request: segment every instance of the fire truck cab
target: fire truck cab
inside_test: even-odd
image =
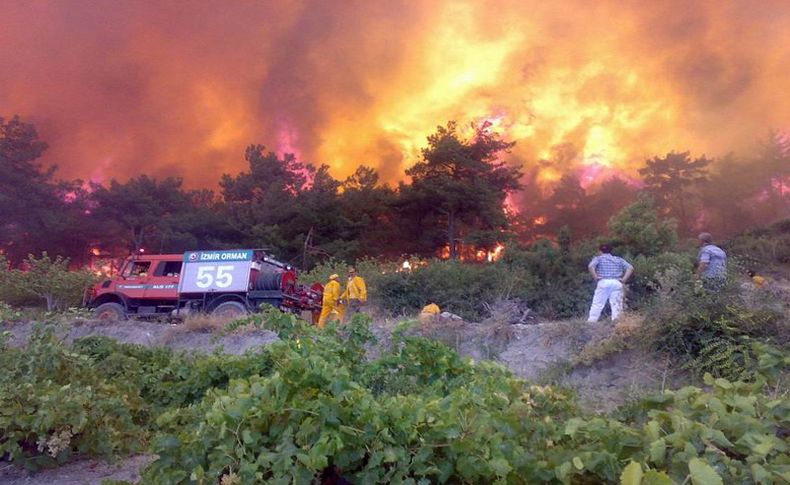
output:
[[[107,320],[123,320],[131,315],[144,316],[181,316],[193,312],[202,312],[232,317],[242,315],[257,309],[264,303],[295,312],[308,310],[314,313],[320,312],[322,289],[320,283],[308,288],[297,283],[297,276],[293,267],[272,258],[260,249],[214,251],[190,251],[183,254],[137,255],[128,257],[116,277],[102,281],[92,289],[90,304],[97,318]]]

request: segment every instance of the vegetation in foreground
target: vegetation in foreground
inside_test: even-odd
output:
[[[589,416],[577,407],[573,397],[560,389],[530,385],[494,363],[472,363],[438,342],[395,331],[390,348],[374,360],[366,360],[366,346],[373,340],[365,317],[356,317],[349,326],[319,331],[292,316],[273,311],[235,324],[260,326],[276,330],[283,340],[259,352],[237,357],[216,354],[188,356],[91,337],[66,347],[45,331],[35,334],[26,350],[2,346],[0,363],[6,371],[0,378],[0,453],[30,468],[57,465],[78,454],[114,457],[147,448],[160,457],[144,471],[145,483],[309,483],[315,479],[328,482],[341,476],[355,483],[538,483],[682,483],[690,478],[693,483],[784,483],[790,479],[790,457],[786,438],[790,425],[790,397],[777,386],[790,361],[780,349],[754,341],[751,378],[743,382],[705,375],[703,387],[688,387],[651,397],[608,416]]]

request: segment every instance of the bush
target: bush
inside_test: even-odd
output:
[[[687,282],[692,275],[694,267],[693,257],[687,254],[670,252],[651,256],[639,255],[633,258],[629,258],[634,267],[634,276],[628,284],[627,296],[629,308],[640,310],[649,308],[661,285],[662,275],[672,272],[685,275]]]
[[[564,250],[548,240],[540,240],[525,250],[506,250],[502,262],[507,271],[521,270],[535,276],[535,281],[525,296],[526,301],[542,316],[555,319],[577,317],[584,314],[588,308],[594,285],[586,270],[593,253],[589,247],[581,247],[570,250]]]
[[[14,308],[10,305],[0,300],[0,324],[7,323],[12,323],[18,321],[22,319],[23,315],[21,311]]]
[[[675,245],[677,241],[676,225],[674,220],[660,218],[654,206],[653,200],[647,193],[640,193],[636,202],[626,207],[620,212],[612,217],[608,224],[613,237],[613,244],[619,251],[633,255],[641,255],[650,256],[660,254],[671,250]]]
[[[694,387],[686,387],[676,391],[668,391],[643,401],[639,415],[633,418],[634,427],[640,426],[643,432],[643,453],[635,457],[648,471],[663,470],[678,484],[690,475],[692,483],[784,483],[790,480],[789,447],[785,435],[790,414],[790,399],[763,394],[765,381],[754,384],[717,379],[708,374],[703,379],[709,390],[704,390]],[[785,358],[784,367],[790,360]],[[671,483],[665,480],[657,483]]]
[[[530,385],[496,364],[467,360],[438,342],[407,335],[407,325],[393,331],[391,345],[372,360],[365,359],[372,337],[367,316],[356,315],[348,325],[320,330],[288,314],[270,310],[239,322],[277,331],[282,339],[261,353],[242,356],[173,354],[170,350],[119,344],[103,337],[84,338],[69,349],[48,333],[35,332],[26,350],[0,346],[0,451],[32,468],[60,463],[76,453],[112,456],[138,450],[155,431],[150,451],[158,457],[143,473],[143,483],[332,483],[346,479],[354,483],[615,483],[622,477],[643,477],[657,483],[692,481],[696,483],[780,483],[788,474],[788,448],[784,438],[790,413],[790,400],[777,387],[790,362],[785,352],[754,343],[755,374],[750,384],[706,376],[707,390],[689,387],[650,398],[613,417],[584,416],[569,395],[555,388]]]
[[[633,407],[630,415],[619,419],[583,416],[567,395],[550,387],[531,386],[495,364],[470,362],[439,343],[394,332],[391,348],[370,363],[364,359],[364,343],[370,339],[365,318],[357,315],[351,325],[340,330],[331,325],[322,333],[290,316],[272,316],[275,321],[259,320],[261,324],[284,329],[290,337],[270,348],[277,372],[267,377],[253,376],[232,381],[227,390],[211,390],[199,405],[163,414],[158,423],[169,431],[156,436],[152,451],[159,456],[144,472],[145,483],[335,483],[343,480],[358,483],[614,483],[622,476],[646,477],[654,483],[681,483],[690,476],[694,483],[777,482],[787,475],[788,446],[780,437],[787,424],[790,399],[764,394],[767,382],[763,377],[749,385],[706,376],[710,392],[691,387],[664,393]],[[777,351],[759,357],[766,370],[790,363]]]
[[[777,336],[788,335],[787,320],[775,307],[766,306],[752,307],[744,299],[736,284],[732,281],[719,291],[708,291],[688,272],[673,269],[667,271],[659,278],[660,296],[646,314],[645,325],[649,332],[648,338],[655,350],[668,353],[675,362],[700,376],[705,373],[710,373],[715,377],[723,377],[733,380],[748,380],[754,377],[756,359],[751,342],[755,339],[771,341]]]
[[[726,245],[733,256],[741,258],[749,262],[749,269],[756,270],[762,268],[770,268],[777,264],[790,264],[790,219],[776,223],[764,229],[754,230],[742,235],[737,236],[728,241]]]
[[[356,266],[358,273],[366,279],[370,300],[388,312],[397,315],[418,313],[427,303],[436,302],[440,307],[472,321],[480,320],[488,315],[483,303],[492,303],[501,299],[530,299],[535,292],[536,280],[530,273],[522,268],[510,268],[501,263],[479,264],[468,264],[457,261],[411,259],[411,270],[404,270],[398,262],[382,263],[369,260],[361,262]],[[319,266],[303,277],[308,281],[315,279],[325,281],[331,273],[345,274],[348,266],[341,263],[331,262]]]
[[[210,388],[226,388],[231,379],[253,375],[268,375],[273,367],[267,351],[236,356],[219,354],[180,354],[166,348],[150,348],[139,345],[121,344],[104,336],[92,336],[75,341],[73,350],[90,358],[94,364],[97,372],[102,378],[115,382],[125,382],[143,398],[154,415],[169,407],[187,406],[200,401]]]
[[[7,347],[0,340],[0,365],[3,369],[0,379],[0,456],[6,452],[10,458],[32,469],[63,463],[77,453],[91,456],[100,455],[109,458],[144,449],[150,431],[156,429],[155,417],[166,410],[187,406],[201,401],[209,389],[226,387],[232,379],[271,373],[272,363],[267,352],[251,353],[243,356],[178,354],[166,348],[148,348],[138,345],[120,344],[108,338],[96,336],[77,340],[71,350],[53,336],[51,327],[47,332],[37,327],[25,349]]]
[[[145,436],[143,426],[146,417],[145,404],[137,393],[122,381],[111,382],[100,377],[88,357],[69,351],[49,332],[36,331],[26,349],[9,348],[0,341],[0,366],[4,370],[0,375],[0,455],[7,453],[10,458],[32,469],[63,463],[75,453],[111,458],[117,454],[141,450]]]
[[[85,270],[77,271],[70,271],[68,267],[69,259],[58,256],[53,260],[45,251],[40,258],[30,255],[22,264],[23,270],[16,269],[4,271],[0,279],[0,296],[8,303],[20,305],[34,301],[45,304],[47,310],[51,311],[73,307],[82,306],[86,290],[97,281],[97,276]],[[0,261],[0,266],[8,262]]]

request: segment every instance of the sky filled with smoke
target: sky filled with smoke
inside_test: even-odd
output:
[[[43,162],[59,164],[61,177],[106,181],[112,177],[122,180],[140,174],[182,176],[189,187],[214,187],[221,174],[245,170],[244,147],[257,142],[279,152],[292,152],[305,161],[329,164],[335,177],[346,177],[361,163],[379,168],[384,180],[395,181],[416,160],[428,134],[450,119],[462,122],[489,120],[508,139],[518,141],[511,158],[540,181],[552,181],[570,169],[592,178],[616,172],[633,175],[645,158],[678,150],[718,157],[732,150],[745,153],[772,129],[790,130],[790,9],[784,0],[674,1],[450,1],[193,1],[149,2],[114,0],[33,1],[11,0],[0,3],[0,117],[18,115],[35,124],[50,147]]]

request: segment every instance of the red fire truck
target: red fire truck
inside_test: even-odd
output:
[[[144,316],[181,316],[194,312],[202,312],[231,317],[239,316],[258,309],[263,304],[269,304],[282,309],[295,312],[309,311],[316,315],[320,312],[323,287],[317,283],[309,287],[299,284],[294,268],[271,257],[262,249],[241,249],[216,251],[190,251],[183,254],[137,255],[128,257],[117,276],[103,281],[92,288],[90,303],[97,318],[107,320],[123,320],[131,315]]]

